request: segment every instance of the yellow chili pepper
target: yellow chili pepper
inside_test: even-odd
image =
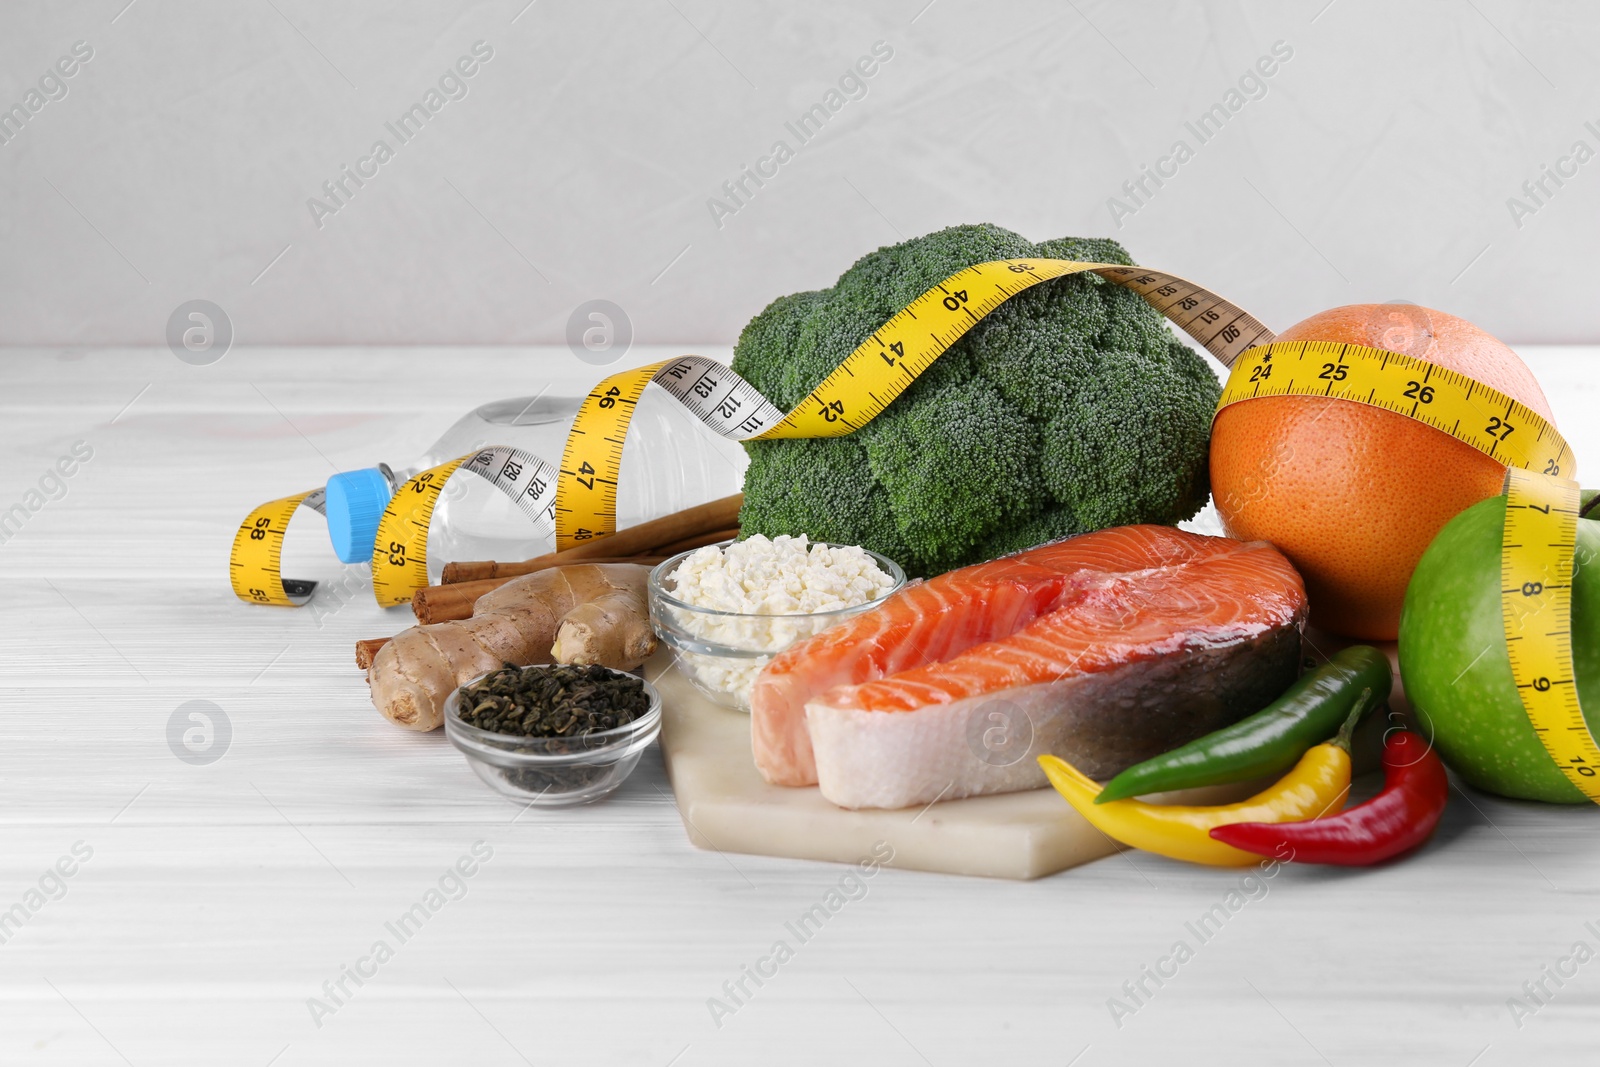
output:
[[[1309,749],[1286,775],[1249,799],[1230,805],[1149,805],[1140,800],[1108,800],[1100,805],[1094,802],[1102,788],[1081,770],[1050,754],[1037,759],[1059,794],[1106,837],[1163,856],[1216,867],[1246,867],[1261,862],[1261,856],[1211,838],[1211,827],[1238,822],[1302,822],[1340,812],[1350,794],[1350,735],[1373,701],[1372,689],[1364,689],[1334,739]]]
[[[1056,790],[1097,829],[1118,842],[1172,858],[1214,866],[1247,866],[1261,862],[1261,857],[1211,838],[1212,827],[1242,822],[1279,823],[1311,820],[1342,811],[1348,795],[1351,779],[1350,735],[1372,701],[1372,691],[1366,688],[1358,698],[1336,737],[1305,752],[1292,769],[1269,788],[1241,802],[1218,806],[1153,805],[1130,798],[1095,804],[1102,787],[1066,762],[1052,755],[1040,755],[1039,762]]]
[[[1095,804],[1101,787],[1065,761],[1048,754],[1038,759],[1055,789],[1094,826],[1116,841],[1175,859],[1216,866],[1248,866],[1262,862],[1262,856],[1229,846],[1208,836],[1212,827],[1239,822],[1300,822],[1341,811],[1347,798],[1351,779],[1351,757],[1341,738],[1311,748],[1285,776],[1263,792],[1235,804],[1216,806],[1159,805],[1128,799]]]

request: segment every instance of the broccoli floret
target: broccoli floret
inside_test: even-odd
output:
[[[743,376],[774,404],[786,410],[798,403],[838,362],[827,366],[825,353],[815,360],[802,358],[801,333],[815,315],[826,312],[829,302],[827,291],[807,291],[780,297],[747,324],[741,334],[738,347],[749,351],[782,354],[782,358],[767,358],[747,362]]]
[[[1085,273],[1046,282],[1018,294],[974,326],[876,419],[849,437],[829,440],[750,442],[741,527],[745,533],[799,534],[871,548],[900,561],[910,575],[930,574],[1072,534],[1130,522],[1175,522],[1193,515],[1207,497],[1206,464],[1210,418],[1221,388],[1204,360],[1185,347],[1137,294]],[[1129,264],[1127,252],[1110,240],[1065,238],[1036,246],[997,226],[955,227],[873,252],[854,264],[832,288],[779,298],[746,326],[735,349],[734,368],[782,408],[792,407],[883,323],[921,293],[962,268],[987,260],[1036,256]]]
[[[861,441],[851,437],[746,442],[751,468],[760,468],[764,489],[754,497],[747,495],[739,515],[742,533],[806,534],[819,541],[866,546],[898,562],[911,557],[904,541],[899,537],[887,489],[874,478]]]
[[[1044,455],[1045,480],[1053,497],[1069,508],[1086,529],[1142,522],[1176,523],[1195,514],[1208,498],[1207,459],[1211,416],[1221,389],[1215,377],[1199,358],[1174,338],[1161,357],[1132,352],[1101,353],[1095,374],[1072,407],[1055,415],[1046,425]],[[1153,407],[1148,398],[1154,393],[1165,398],[1162,405]],[[1166,463],[1151,463],[1151,455],[1171,457]]]
[[[902,405],[898,400],[855,436],[862,437],[872,475],[884,487],[897,532],[919,570],[941,571],[967,561],[988,532],[1037,512],[1045,490],[1034,458],[1041,453],[1036,431],[1025,419],[1019,424],[994,386],[980,378],[919,389],[918,401]]]

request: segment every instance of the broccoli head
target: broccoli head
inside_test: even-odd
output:
[[[750,442],[740,529],[747,534],[806,534],[820,540],[863,545],[901,562],[909,575],[928,575],[1087,530],[1138,522],[1174,523],[1193,515],[1206,501],[1209,424],[1221,387],[1206,362],[1175,338],[1160,315],[1134,293],[1088,273],[1043,282],[1011,298],[974,326],[872,422],[844,438]],[[990,260],[1035,256],[1131,265],[1127,252],[1111,240],[1065,238],[1036,245],[998,226],[958,226],[881,249],[858,260],[832,288],[778,298],[745,327],[736,346],[732,367],[781,408],[790,409],[880,326],[917,296],[962,268]]]

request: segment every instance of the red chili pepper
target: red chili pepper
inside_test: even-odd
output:
[[[1367,802],[1328,817],[1293,823],[1238,823],[1212,828],[1211,837],[1244,851],[1302,862],[1361,867],[1382,862],[1419,846],[1433,834],[1450,796],[1448,778],[1442,761],[1416,733],[1396,729],[1386,740],[1383,756],[1385,779],[1384,790]],[[1285,845],[1293,854],[1284,857]]]

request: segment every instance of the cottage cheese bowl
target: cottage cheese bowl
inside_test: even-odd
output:
[[[732,541],[679,553],[657,565],[649,578],[649,606],[656,634],[671,648],[680,671],[714,703],[748,712],[750,690],[757,675],[778,652],[836,623],[871,608],[905,585],[904,571],[889,558],[861,548],[810,541],[806,536],[768,538],[759,535],[740,541]]]

